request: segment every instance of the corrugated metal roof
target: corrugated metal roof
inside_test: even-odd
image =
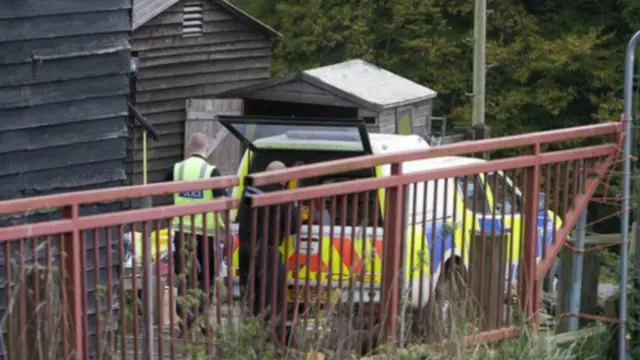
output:
[[[394,107],[423,100],[436,98],[437,92],[433,90],[360,59],[355,59],[340,63],[304,71],[304,75],[312,77],[323,83],[340,90],[367,102],[386,108]]]
[[[133,0],[132,17],[132,30],[135,30],[177,3],[182,0]],[[278,37],[282,36],[279,32],[257,19],[253,17],[228,1],[226,0],[209,0],[214,1],[222,7],[244,20],[262,30],[271,36]]]

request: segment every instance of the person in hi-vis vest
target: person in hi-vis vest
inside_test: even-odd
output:
[[[219,251],[224,243],[224,230],[225,222],[222,213],[206,213],[174,218],[172,225],[174,232],[173,244],[175,249],[173,258],[174,270],[178,278],[183,278],[186,284],[179,284],[178,291],[179,299],[185,296],[185,291],[192,294],[195,289],[202,290],[199,307],[182,309],[181,301],[176,301],[176,311],[186,328],[190,328],[195,316],[203,316],[205,308],[205,270],[209,275],[209,291],[211,296],[213,288],[215,273],[215,268],[214,260],[218,259],[218,265],[221,264],[222,251]],[[186,159],[173,165],[166,174],[165,181],[191,181],[204,179],[221,175],[220,171],[206,160],[210,153],[209,145],[210,141],[208,137],[201,133],[195,133],[188,139]],[[174,205],[184,205],[212,201],[216,198],[227,196],[226,189],[204,189],[195,191],[190,191],[174,194]],[[208,247],[208,255],[206,259],[204,246]],[[197,279],[192,278],[195,269]],[[194,251],[196,255],[195,260],[191,255]],[[213,255],[218,251],[218,256]]]

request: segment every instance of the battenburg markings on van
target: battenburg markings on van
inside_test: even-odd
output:
[[[184,198],[195,199],[203,199],[203,191],[199,190],[201,191],[193,191],[181,192],[179,196]]]

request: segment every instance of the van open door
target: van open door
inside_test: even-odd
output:
[[[371,147],[364,121],[359,119],[296,118],[292,117],[244,116],[218,116],[218,121],[223,126],[249,149],[254,152],[279,150],[315,151],[319,150],[346,151],[360,152],[368,154],[372,153]]]

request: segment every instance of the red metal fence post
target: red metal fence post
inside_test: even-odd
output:
[[[83,360],[85,357],[83,319],[85,312],[82,301],[84,288],[82,285],[81,253],[80,236],[78,229],[74,226],[72,233],[66,233],[61,236],[61,258],[63,274],[63,288],[64,325],[65,343],[64,345],[65,357],[70,358],[73,354],[77,360]],[[76,203],[63,208],[63,216],[68,219],[77,219],[79,215],[79,207]]]
[[[381,302],[383,319],[383,341],[394,342],[396,337],[397,317],[399,305],[399,297],[400,293],[399,286],[401,266],[400,250],[403,221],[404,196],[403,185],[398,185],[390,188],[386,190],[384,241],[385,242],[382,266],[383,268]],[[402,163],[395,163],[391,165],[391,176],[402,175]]]
[[[522,314],[527,322],[535,328],[537,324],[537,315],[539,304],[539,297],[538,281],[536,281],[536,249],[538,237],[537,224],[540,187],[540,165],[537,161],[533,166],[526,168],[525,176],[527,177],[526,185],[524,193],[524,231],[522,239],[523,253],[522,264],[520,268],[519,281],[520,292],[519,297]],[[540,145],[536,143],[533,147],[534,154],[538,157],[540,154]]]

